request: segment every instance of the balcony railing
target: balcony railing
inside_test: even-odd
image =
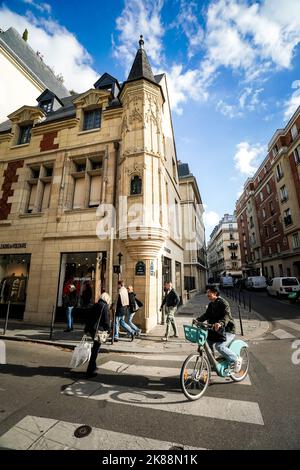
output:
[[[228,244],[228,248],[231,250],[237,250],[238,248],[238,244],[233,244],[233,243],[229,245]]]

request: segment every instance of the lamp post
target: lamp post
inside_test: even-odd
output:
[[[117,256],[118,256],[119,262],[119,267],[118,280],[121,280],[121,273],[122,269],[121,260],[123,256],[121,252],[119,252]]]

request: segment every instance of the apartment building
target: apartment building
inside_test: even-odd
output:
[[[175,144],[165,75],[154,76],[141,37],[138,50],[127,80],[121,86],[117,79],[105,72],[92,88],[79,95],[59,97],[50,89],[37,96],[37,106],[24,105],[12,112],[0,127],[0,306],[11,302],[11,314],[33,323],[49,324],[53,308],[56,312],[56,320],[64,318],[63,295],[69,282],[75,283],[78,293],[79,303],[74,317],[83,320],[87,301],[95,301],[104,289],[115,298],[117,291],[117,281],[121,278],[131,285],[145,306],[136,313],[136,322],[145,332],[159,322],[164,280],[172,281],[179,294],[183,298],[183,252],[181,228],[180,193]]]
[[[261,274],[267,277],[282,276],[300,276],[300,143],[299,133],[300,127],[300,108],[298,108],[284,129],[277,130],[268,145],[268,154],[253,177],[246,181],[243,192],[236,205],[237,219],[241,244],[241,254],[244,274]],[[251,214],[248,209],[251,204],[252,210]]]
[[[182,216],[182,240],[184,251],[184,288],[190,298],[197,292],[205,292],[207,277],[205,234],[205,229],[203,219],[204,208],[196,178],[190,171],[188,164],[179,161],[178,165],[179,183],[181,200]]]
[[[210,236],[210,240],[208,244],[207,253],[208,261],[209,277],[218,280],[222,276],[230,275],[235,278],[238,278],[242,276],[241,263],[241,257],[240,244],[236,216],[234,215],[225,214],[218,224],[213,230]]]

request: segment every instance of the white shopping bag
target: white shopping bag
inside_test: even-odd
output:
[[[84,364],[90,360],[92,343],[89,341],[86,335],[85,334],[82,338],[80,343],[75,347],[70,363],[70,368],[75,368],[80,366]]]

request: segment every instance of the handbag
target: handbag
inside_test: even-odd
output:
[[[103,330],[99,330],[99,325],[102,317],[103,307],[104,309],[103,305],[102,307],[97,324],[94,337],[94,341],[97,341],[101,343],[105,343],[107,340],[109,335],[108,331]]]
[[[80,342],[75,348],[72,355],[70,363],[70,368],[75,368],[80,366],[84,364],[90,360],[92,344],[88,340],[87,336],[85,335],[84,334]]]

